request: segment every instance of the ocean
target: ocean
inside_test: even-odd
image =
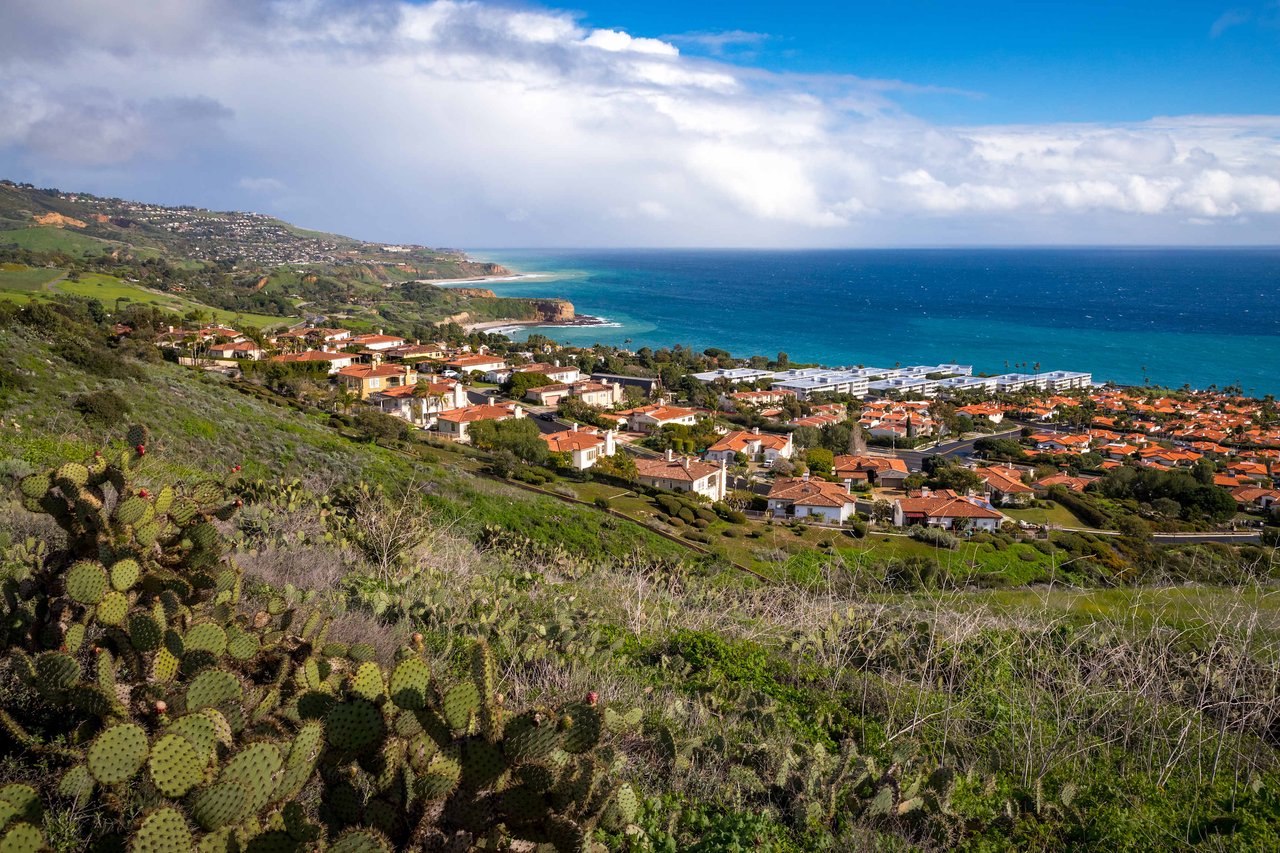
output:
[[[1120,248],[752,251],[722,250],[488,250],[471,252],[475,258],[497,262],[529,277],[487,284],[500,296],[568,298],[579,313],[605,318],[606,326],[535,329],[553,339],[577,345],[601,343],[637,348],[684,344],[700,350],[715,346],[739,356],[787,354],[792,362],[817,362],[832,366],[961,363],[987,373],[1024,369],[1090,371],[1098,381],[1178,387],[1239,386],[1248,394],[1280,394],[1280,248],[1212,249]],[[511,333],[519,341],[530,331]]]

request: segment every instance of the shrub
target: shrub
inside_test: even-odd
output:
[[[119,424],[128,414],[130,409],[128,403],[115,392],[108,390],[102,390],[79,395],[75,400],[72,406],[88,420],[107,425]]]
[[[960,544],[958,538],[949,532],[937,527],[929,527],[914,525],[908,529],[908,535],[913,539],[939,548],[954,549]]]
[[[598,496],[594,499],[593,503],[596,507],[602,510],[606,510],[610,509],[610,502],[608,498],[602,496]]]

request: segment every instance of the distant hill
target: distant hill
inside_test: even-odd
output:
[[[414,245],[384,244],[304,229],[265,214],[167,206],[0,181],[0,265],[0,294],[19,301],[63,295],[85,296],[102,292],[102,299],[140,299],[179,307],[192,303],[209,307],[220,317],[240,315],[294,322],[304,316],[323,316],[411,331],[416,326],[444,321],[523,320],[572,316],[572,305],[552,300],[501,299],[488,292],[448,290],[430,285],[431,280],[480,278],[508,273],[500,265],[474,261],[461,252]],[[105,278],[99,291],[75,284],[83,273]],[[32,273],[36,268],[54,271],[48,278]]]

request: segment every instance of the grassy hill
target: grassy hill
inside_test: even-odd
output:
[[[330,316],[366,328],[387,327],[409,334],[427,324],[465,317],[471,320],[538,319],[548,308],[535,300],[501,299],[460,293],[422,283],[430,280],[480,277],[507,272],[496,265],[472,261],[460,252],[417,246],[386,245],[302,228],[262,214],[213,211],[97,197],[0,181],[0,263],[58,270],[115,277],[122,283],[87,290],[112,300],[120,296],[177,309],[194,302],[228,321],[239,315],[259,326],[299,321],[301,314]],[[0,291],[35,293],[26,285],[40,274],[9,269],[0,279]],[[42,290],[82,295],[82,289],[60,282]],[[147,292],[126,285],[139,283]],[[158,294],[176,297],[165,301]]]
[[[816,530],[772,529],[782,570],[762,581],[728,562],[770,544],[720,536],[721,521],[702,529],[733,544],[695,550],[593,507],[533,492],[492,476],[493,459],[408,438],[373,442],[354,418],[260,387],[159,362],[153,347],[114,340],[84,307],[41,302],[26,310],[0,309],[0,473],[8,482],[100,449],[128,454],[125,423],[144,422],[152,430],[135,476],[147,489],[242,468],[242,507],[216,525],[244,572],[247,613],[278,599],[320,608],[334,620],[328,638],[341,644],[369,643],[374,662],[389,668],[414,633],[418,654],[449,689],[464,682],[472,641],[485,640],[497,657],[496,686],[509,708],[553,707],[594,694],[605,715],[597,784],[626,782],[639,795],[640,807],[620,823],[603,820],[589,836],[596,849],[650,850],[1274,850],[1280,842],[1280,704],[1280,601],[1264,571],[1235,587],[1085,589],[1046,585],[1006,591],[920,581],[925,566],[961,577],[971,561],[1011,575],[1046,555],[1030,545],[942,552],[917,541],[876,536],[827,546]],[[138,816],[167,803],[149,779],[78,802],[58,780],[74,757],[46,747],[75,739],[64,723],[69,713],[21,683],[14,653],[0,660],[2,707],[32,740],[20,743],[0,725],[0,784],[29,785],[45,805],[39,822],[54,849],[71,851],[130,830]],[[337,814],[331,788],[317,782],[300,793],[290,822],[306,818],[332,839],[344,821],[376,826],[409,850],[408,830],[371,806],[385,794],[377,761],[330,755],[352,786],[357,807]],[[40,547],[56,553],[67,541],[46,516],[30,513],[8,489],[0,507],[0,565],[10,585]],[[600,483],[546,485],[589,503]],[[389,728],[392,751],[413,735]],[[645,500],[620,509],[658,514]]]

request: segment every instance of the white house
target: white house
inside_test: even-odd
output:
[[[742,453],[753,461],[766,461],[773,465],[778,459],[791,459],[794,447],[791,434],[781,435],[761,432],[757,428],[749,432],[745,431],[730,432],[720,439],[707,450],[704,459],[713,462],[732,462],[738,453]]]
[[[968,529],[987,531],[997,530],[1005,517],[999,512],[979,504],[976,499],[966,498],[948,490],[940,490],[934,494],[925,489],[917,496],[894,500],[893,519],[896,526],[902,527],[915,525],[940,527],[953,530]]]
[[[687,457],[676,458],[670,449],[663,458],[636,458],[638,480],[642,485],[672,491],[697,493],[713,501],[723,500],[727,491],[727,476],[724,462],[716,465]]]
[[[800,518],[809,517],[832,523],[844,523],[855,512],[856,500],[849,492],[847,485],[810,478],[807,474],[800,478],[783,478],[775,481],[768,495],[768,509],[776,515],[784,515]]]
[[[723,380],[732,384],[751,382],[772,378],[775,374],[771,371],[748,368],[724,368],[720,369],[692,374],[693,378],[705,383]]]
[[[629,429],[634,432],[654,433],[667,425],[696,425],[698,415],[697,410],[661,404],[656,404],[618,413],[627,415]]]
[[[273,356],[270,360],[274,362],[289,363],[328,363],[328,373],[333,374],[344,368],[349,367],[355,363],[355,356],[349,353],[338,353],[321,350],[309,350],[299,353],[292,353]]]
[[[576,423],[570,430],[551,434],[544,434],[540,437],[548,446],[549,451],[568,453],[573,467],[580,470],[591,468],[602,456],[613,456],[616,452],[615,432],[611,429],[601,433],[591,429],[580,428]]]
[[[460,383],[445,379],[437,382],[431,382],[425,387],[426,397],[419,394],[417,384],[390,388],[371,394],[368,399],[369,404],[376,406],[384,413],[403,418],[420,427],[429,428],[435,425],[440,414],[464,408],[469,404],[465,387]]]
[[[485,420],[502,421],[524,417],[525,413],[522,407],[516,404],[505,404],[501,405],[476,405],[442,413],[437,417],[437,428],[441,435],[459,442],[469,441],[468,431],[471,424]]]

